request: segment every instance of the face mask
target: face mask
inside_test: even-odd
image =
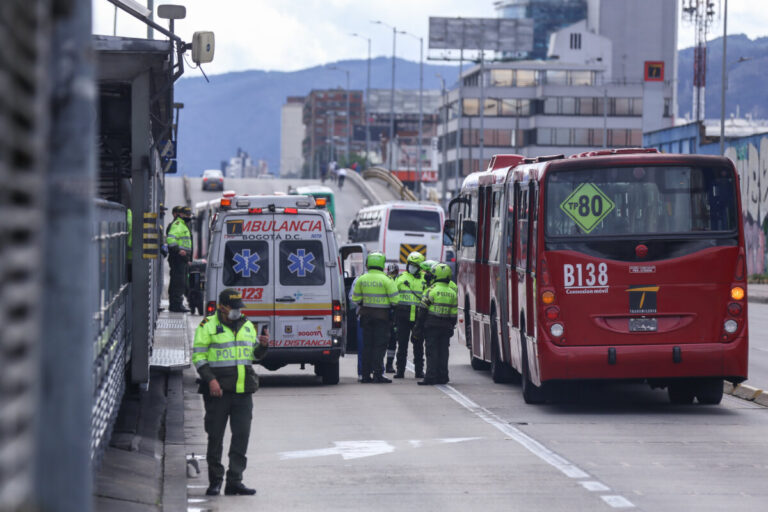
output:
[[[235,321],[233,320],[238,320],[241,316],[241,310],[239,309],[230,309],[230,310],[227,316],[228,320]]]
[[[413,264],[409,264],[408,266],[408,270],[411,274],[415,275],[419,273],[420,267],[418,266]]]

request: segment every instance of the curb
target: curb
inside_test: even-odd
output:
[[[724,393],[746,401],[753,402],[764,407],[768,407],[768,393],[761,389],[756,388],[752,386],[740,384],[735,386],[731,383],[726,381],[724,384]]]

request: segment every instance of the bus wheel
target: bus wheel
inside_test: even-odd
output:
[[[670,402],[677,405],[691,404],[695,396],[695,389],[691,382],[686,380],[681,380],[669,384],[667,388]]]
[[[498,337],[495,329],[496,323],[496,319],[492,315],[491,320],[491,359],[490,368],[492,380],[496,383],[509,383],[514,381],[517,374],[512,367],[502,361],[500,355],[500,349],[498,341]]]
[[[543,404],[546,400],[546,395],[545,390],[541,387],[535,386],[530,379],[530,372],[528,366],[527,350],[525,344],[525,334],[521,332],[522,345],[522,366],[521,385],[524,401],[528,404]]]
[[[322,365],[322,383],[325,385],[334,385],[338,384],[339,380],[339,362],[337,359],[336,361],[324,363]]]
[[[695,395],[699,403],[715,405],[721,402],[723,394],[723,379],[713,378],[711,379],[702,379],[697,383]]]

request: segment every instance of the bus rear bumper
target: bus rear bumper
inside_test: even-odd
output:
[[[714,343],[667,345],[643,345],[568,347],[558,346],[548,342],[539,343],[538,348],[541,381],[553,380],[600,379],[655,379],[693,377],[720,377],[739,382],[747,378],[748,354],[748,340],[746,336],[736,338],[730,343]]]

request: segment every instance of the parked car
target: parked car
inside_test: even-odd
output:
[[[224,190],[224,179],[222,171],[215,169],[207,170],[203,171],[202,184],[202,190]]]

